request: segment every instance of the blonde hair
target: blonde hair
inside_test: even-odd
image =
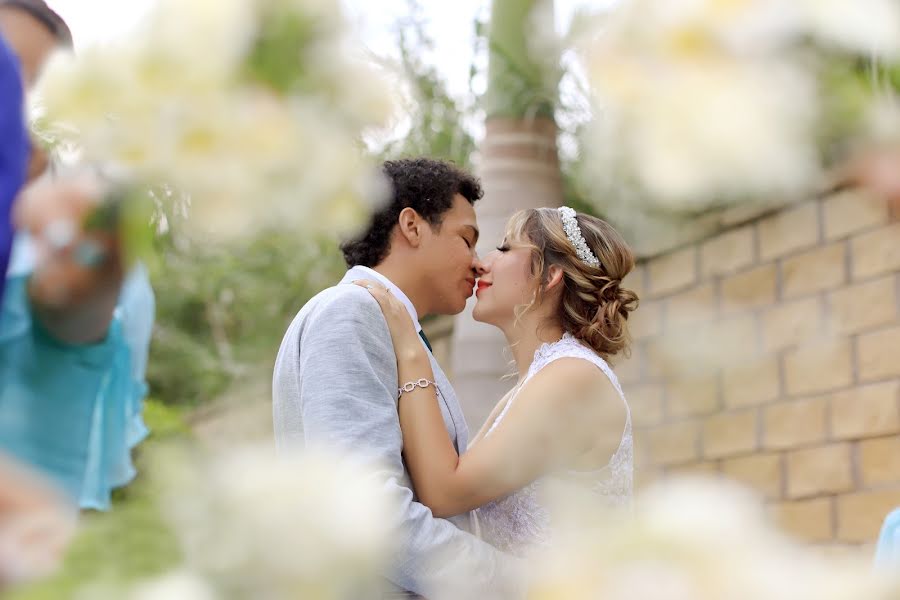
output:
[[[588,265],[578,256],[574,247],[565,234],[559,212],[553,208],[524,209],[513,215],[507,225],[506,239],[530,248],[532,255],[531,273],[540,278],[540,284],[531,303],[517,309],[517,317],[521,317],[543,301],[550,268],[554,264],[563,270],[563,287],[557,318],[563,329],[592,348],[606,360],[621,353],[628,357],[630,338],[627,325],[628,315],[637,308],[639,299],[634,292],[623,287],[622,280],[634,267],[634,257],[629,247],[619,233],[603,220],[578,212],[576,219],[587,245],[601,263],[598,267]]]

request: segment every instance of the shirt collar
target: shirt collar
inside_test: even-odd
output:
[[[357,278],[363,278],[372,279],[383,285],[403,303],[412,319],[417,331],[421,331],[422,327],[419,321],[417,312],[414,306],[405,293],[385,276],[366,266],[357,265],[348,270],[348,275]]]

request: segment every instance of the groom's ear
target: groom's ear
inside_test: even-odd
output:
[[[425,225],[425,221],[418,214],[413,208],[407,207],[400,212],[398,219],[398,226],[400,234],[405,238],[411,247],[416,248],[420,245],[422,238],[422,229]]]

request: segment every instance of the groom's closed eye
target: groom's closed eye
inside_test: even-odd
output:
[[[464,227],[465,233],[461,233],[461,237],[465,240],[467,245],[470,249],[475,247],[477,243],[479,236],[479,232],[477,228],[471,225],[465,225]]]

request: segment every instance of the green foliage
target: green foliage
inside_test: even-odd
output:
[[[302,59],[305,55],[308,47],[314,38],[315,24],[311,19],[286,11],[287,14],[268,15],[260,36],[256,41],[247,58],[247,74],[251,80],[263,83],[278,92],[284,94],[310,90],[312,86],[308,79],[308,73],[302,67]]]
[[[222,391],[236,377],[273,362],[283,333],[296,312],[316,292],[336,282],[344,268],[335,240],[299,238],[282,233],[265,232],[245,243],[223,246],[193,244],[171,234],[161,239],[161,259],[151,273],[157,300],[156,326],[149,359],[148,376],[152,392],[167,404],[195,405],[209,400]]]
[[[448,90],[446,82],[435,66],[427,63],[422,57],[433,49],[433,42],[426,33],[421,8],[416,2],[409,2],[409,17],[396,25],[396,32],[400,54],[400,66],[410,85],[414,102],[410,109],[410,123],[408,135],[387,144],[380,154],[387,158],[406,156],[425,156],[452,161],[461,166],[468,167],[471,163],[471,156],[475,149],[475,141],[465,127],[465,123],[476,111],[474,97],[459,99],[453,97]]]
[[[891,66],[866,59],[861,59],[844,56],[832,56],[827,60],[820,82],[823,105],[823,110],[818,138],[821,151],[827,163],[839,162],[850,149],[848,145],[855,135],[866,128],[867,111],[875,98],[900,94],[900,64]]]
[[[553,2],[549,0],[493,0],[489,38],[489,77],[488,88],[484,98],[485,109],[489,117],[502,117],[521,118],[531,116],[540,116],[552,118],[558,100],[559,70],[559,59],[549,47],[545,49],[546,54],[538,55],[535,40],[538,34],[535,30],[536,11],[552,15]]]
[[[149,442],[154,443],[158,441],[170,441],[188,437],[191,434],[182,409],[162,403],[156,399],[150,398],[144,403],[143,420],[150,431]]]

